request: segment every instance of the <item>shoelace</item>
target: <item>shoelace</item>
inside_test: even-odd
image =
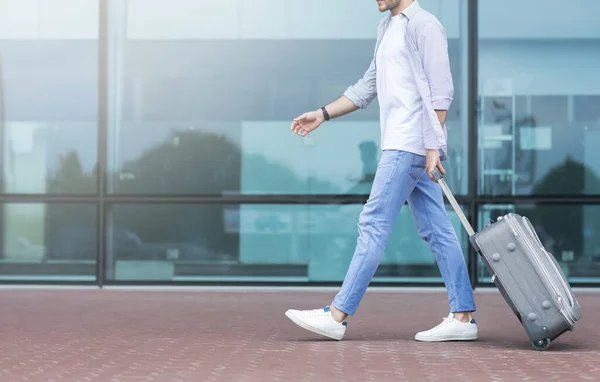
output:
[[[328,315],[328,312],[325,312],[324,310],[318,309],[320,310],[313,310],[309,312],[308,316],[311,317],[323,317]]]
[[[453,321],[453,317],[451,316],[447,316],[449,317],[442,317],[443,322],[436,326],[436,328],[440,328],[445,326],[449,324]]]

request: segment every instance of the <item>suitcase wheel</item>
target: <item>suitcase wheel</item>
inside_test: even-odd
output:
[[[551,343],[551,339],[549,338],[545,338],[544,340],[532,341],[531,343],[534,349],[540,351],[544,351],[548,349],[549,348]]]

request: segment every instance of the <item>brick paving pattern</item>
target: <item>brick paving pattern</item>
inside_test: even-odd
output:
[[[258,381],[548,381],[600,380],[600,294],[581,293],[577,296],[582,306],[583,318],[576,330],[563,336],[546,352],[537,352],[531,348],[519,323],[498,293],[477,293],[480,340],[470,343],[421,343],[413,341],[414,333],[440,323],[447,309],[444,293],[379,292],[367,294],[356,316],[350,320],[346,340],[339,342],[323,339],[292,324],[283,314],[288,307],[304,309],[326,304],[333,296],[329,292],[227,292],[88,290],[0,290],[1,326],[0,381]]]

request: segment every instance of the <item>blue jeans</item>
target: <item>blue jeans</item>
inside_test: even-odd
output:
[[[370,196],[360,216],[358,225],[359,233],[356,249],[341,289],[333,301],[333,306],[350,315],[354,314],[370,283],[381,260],[391,232],[400,210],[407,200],[420,236],[428,243],[435,257],[448,293],[448,299],[451,312],[471,312],[476,310],[473,293],[466,265],[459,242],[446,210],[440,186],[429,178],[425,170],[425,157],[404,151],[385,150],[378,165]]]

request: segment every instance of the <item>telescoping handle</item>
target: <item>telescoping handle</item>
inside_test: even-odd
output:
[[[457,202],[453,194],[449,188],[442,175],[440,171],[437,168],[432,171],[432,175],[435,180],[439,183],[445,195],[446,196],[467,232],[470,237],[474,235],[475,233],[472,227],[461,208]]]

